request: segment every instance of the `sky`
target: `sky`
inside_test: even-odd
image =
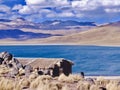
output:
[[[0,0],[0,18],[11,19],[15,19],[21,17],[25,18],[27,20],[35,22],[41,22],[47,20],[76,20],[82,22],[88,22],[105,23],[119,21],[120,21],[120,0]]]

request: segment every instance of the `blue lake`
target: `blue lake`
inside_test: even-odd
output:
[[[7,51],[11,53],[16,57],[36,57],[59,58],[63,58],[68,59],[73,61],[75,65],[73,67],[73,73],[85,72],[85,75],[120,75],[120,47],[113,47],[95,46],[88,46],[70,45],[30,45],[26,46],[26,45],[24,46],[0,46],[0,52],[5,51]]]

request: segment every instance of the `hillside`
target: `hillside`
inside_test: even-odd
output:
[[[19,40],[17,41],[21,40],[25,40],[35,38],[46,38],[54,36],[63,36],[59,34],[49,34],[45,33],[47,34],[41,33],[37,33],[29,32],[25,32],[21,30],[17,29],[9,29],[7,30],[0,30],[0,39],[5,39],[9,38]]]
[[[114,22],[116,23],[112,23],[104,25],[97,27],[94,28],[89,30],[71,34],[67,34],[62,36],[63,35],[59,36],[61,35],[55,35],[45,38],[38,38],[40,37],[35,38],[27,39],[23,41],[22,40],[20,41],[13,39],[10,38],[6,39],[2,38],[0,43],[2,44],[6,44],[6,42],[9,44],[62,44],[69,45],[67,44],[72,45],[116,45],[120,46],[120,22]]]
[[[76,33],[80,32],[84,30],[87,30],[91,28],[95,27],[97,26],[93,23],[95,22],[86,22],[70,21],[64,21],[58,20],[50,21],[46,21],[39,23],[32,22],[28,21],[23,18],[17,18],[13,20],[4,19],[0,19],[0,35],[1,33],[0,39],[14,39],[19,41],[20,40],[26,40],[40,38],[46,38],[54,36],[60,36]]]
[[[65,36],[60,36],[47,38],[43,40],[44,39],[34,40],[34,42],[36,42],[50,44],[69,44],[84,45],[120,45],[120,22],[115,22],[117,23],[113,23],[106,25],[100,26],[90,30],[81,32],[76,34],[73,34]]]

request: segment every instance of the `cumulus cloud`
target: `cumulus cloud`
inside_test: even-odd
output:
[[[49,7],[56,7],[58,9],[61,7],[66,7],[64,6],[69,7],[71,7],[71,10],[75,10],[74,11],[79,9],[79,11],[84,11],[84,10],[88,11],[93,10],[97,10],[99,8],[104,7],[104,9],[107,13],[106,8],[108,8],[114,6],[119,6],[120,4],[120,0],[113,0],[115,1],[109,0],[70,0],[72,1],[68,0],[26,0],[27,6],[31,6],[33,8],[30,8],[35,10],[36,9],[39,11],[40,8]],[[26,12],[29,10],[25,9],[27,7],[23,8],[23,11],[27,10],[26,11]],[[33,7],[36,6],[37,6],[38,4],[39,8]]]
[[[5,5],[0,5],[0,12],[9,13],[11,8]]]
[[[29,6],[23,6],[19,11],[19,13],[24,14],[33,14],[32,8]]]
[[[46,1],[44,0],[25,0],[28,5],[31,5],[40,4]]]
[[[35,9],[39,11],[39,9],[45,8],[48,7],[52,7],[50,8],[54,7],[58,8],[64,6],[70,6],[70,2],[69,2],[66,0],[25,0],[27,5],[25,6],[28,6],[33,9],[35,10]],[[23,7],[23,9],[24,9],[24,8]]]
[[[111,8],[107,8],[104,10],[108,13],[116,13],[120,12],[120,8],[115,8],[109,9]]]
[[[100,0],[99,2],[104,6],[119,6],[120,4],[120,0],[113,0],[115,1],[111,0]]]
[[[74,13],[70,12],[63,12],[59,14],[58,13],[58,17],[71,17],[75,16]]]
[[[11,10],[8,6],[1,6],[0,11],[5,12],[15,12],[13,13],[12,13],[14,17],[16,17],[20,15],[22,16],[22,15],[26,17],[26,18],[30,18],[30,19],[35,21],[35,19],[41,19],[39,20],[46,18],[65,18],[63,17],[68,18],[66,17],[71,18],[85,18],[92,19],[94,20],[104,18],[111,18],[111,14],[112,15],[114,14],[115,16],[119,14],[120,14],[120,0],[88,0],[25,0],[26,4],[15,4],[14,7],[13,6]],[[4,0],[0,0],[0,4],[2,1]],[[15,13],[16,10],[16,15]]]
[[[42,4],[47,5],[48,5],[48,4],[52,6],[53,5],[67,5],[69,3],[68,0],[25,0],[28,6],[29,5],[44,5]]]
[[[20,4],[16,5],[11,9],[14,10],[19,10],[23,8],[24,7]]]

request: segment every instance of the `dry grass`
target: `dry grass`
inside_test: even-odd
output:
[[[98,77],[97,78],[95,82],[96,85],[100,85],[101,86],[106,87],[106,85],[111,81],[103,78],[105,77],[100,77],[102,76]]]
[[[57,82],[52,81],[51,83],[52,77],[47,75],[43,75],[38,77],[32,82],[31,81],[30,87],[31,89],[40,90],[61,90],[62,88],[62,84]]]
[[[5,74],[9,72],[10,70],[10,69],[3,65],[0,65],[0,74]]]
[[[27,87],[31,86],[30,85],[30,81],[26,78],[21,79],[19,82],[19,86],[20,84],[22,88]]]
[[[79,80],[83,80],[83,79],[80,75],[74,74],[75,75],[69,74],[71,75],[67,76],[63,74],[62,74],[58,77],[58,81],[70,83],[73,83],[77,81],[78,83]]]
[[[33,81],[31,82],[30,87],[30,88],[35,89],[39,86],[43,86],[44,84],[48,84],[52,78],[51,76],[47,75],[43,75],[38,77]]]
[[[62,88],[62,84],[61,83],[51,82],[52,83],[39,84],[39,87],[38,85],[37,90],[61,90]]]
[[[109,81],[111,82],[106,85],[107,90],[120,90],[120,81],[115,80],[111,80],[113,81]]]
[[[69,87],[66,85],[62,87],[62,90],[69,90]]]
[[[86,81],[79,81],[77,87],[78,90],[89,90],[90,88],[90,83]]]
[[[38,74],[33,73],[28,77],[30,78],[28,78],[30,82],[31,82],[37,78],[38,76]]]
[[[0,90],[23,90],[23,88],[27,88],[27,90],[101,90],[100,87],[103,87],[107,89],[105,90],[120,90],[120,80],[108,80],[100,77],[96,79],[94,79],[94,82],[96,83],[91,83],[91,82],[86,80],[86,79],[81,78],[81,76],[79,75],[72,75],[66,76],[63,74],[62,74],[57,78],[52,78],[52,77],[48,75],[34,76],[35,74],[32,73],[29,78],[24,77],[22,78],[18,78],[12,79],[14,78],[8,78],[0,77]]]
[[[90,89],[88,90],[100,90],[98,85],[91,85]]]
[[[21,90],[21,88],[17,83],[10,79],[2,78],[0,81],[0,90]]]
[[[20,76],[24,74],[25,74],[25,70],[22,68],[19,69],[19,74]]]

